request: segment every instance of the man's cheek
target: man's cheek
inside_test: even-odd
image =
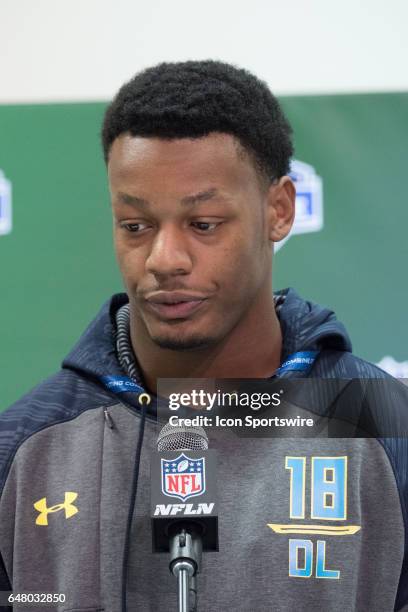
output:
[[[140,254],[135,252],[134,249],[122,249],[120,253],[120,259],[119,261],[122,272],[128,276],[131,276],[136,278],[140,276],[143,272],[144,266],[143,259]]]

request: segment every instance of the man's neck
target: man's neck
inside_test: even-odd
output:
[[[227,337],[214,346],[197,350],[179,351],[160,348],[146,336],[138,318],[130,316],[130,332],[133,349],[148,389],[156,394],[157,378],[266,378],[271,376],[280,365],[282,346],[282,336],[280,324],[274,308],[273,297],[271,293],[269,299],[257,308],[252,308]]]

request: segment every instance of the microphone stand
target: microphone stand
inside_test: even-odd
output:
[[[202,543],[201,535],[194,524],[172,525],[172,531],[170,535],[170,562],[169,566],[172,573],[178,580],[178,612],[194,612],[197,608],[197,596],[196,575],[199,571],[201,565]],[[190,604],[190,593],[192,596]]]

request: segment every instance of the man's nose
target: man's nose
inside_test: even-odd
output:
[[[148,272],[157,276],[161,276],[183,274],[191,273],[192,261],[187,249],[186,241],[182,230],[177,228],[168,226],[159,230],[152,243],[150,253],[146,261],[146,268]]]

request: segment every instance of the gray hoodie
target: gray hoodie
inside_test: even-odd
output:
[[[241,438],[229,429],[208,431],[210,446],[218,452],[219,525],[219,552],[205,553],[198,581],[198,612],[221,611],[230,608],[241,612],[311,610],[387,612],[404,609],[408,602],[407,543],[407,438],[383,435],[382,416],[407,431],[406,388],[373,366],[353,356],[348,336],[331,311],[301,299],[292,289],[284,291],[285,302],[279,312],[284,341],[281,369],[275,377],[366,381],[362,392],[354,393],[341,404],[343,412],[355,405],[368,411],[378,436],[361,438]],[[62,594],[66,600],[43,609],[63,612],[177,611],[176,579],[169,573],[167,555],[151,553],[150,496],[150,455],[155,452],[158,429],[153,405],[142,417],[137,397],[143,390],[143,380],[112,385],[112,381],[127,381],[115,351],[115,313],[127,298],[123,293],[112,298],[91,324],[57,373],[0,415],[0,590],[16,593]],[[308,368],[297,369],[298,354],[315,354]],[[35,609],[19,601],[12,608],[18,612]],[[367,385],[374,378],[385,383],[371,392]],[[342,397],[347,385],[340,385]]]

